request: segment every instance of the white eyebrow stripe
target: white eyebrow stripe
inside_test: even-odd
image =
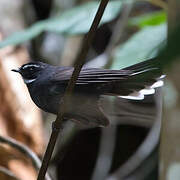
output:
[[[40,65],[32,64],[26,64],[28,65],[24,65],[22,68],[24,69],[28,67],[40,67]]]

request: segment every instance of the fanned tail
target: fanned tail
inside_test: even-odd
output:
[[[123,98],[136,100],[140,100],[144,99],[144,95],[154,94],[155,92],[155,88],[163,86],[163,81],[164,75],[162,75],[162,71],[160,67],[158,67],[158,64],[156,59],[152,59],[145,61],[128,67],[123,69],[124,70],[130,70],[132,73],[123,80],[118,82],[114,83],[112,88],[110,94],[117,96],[119,95],[119,96]]]

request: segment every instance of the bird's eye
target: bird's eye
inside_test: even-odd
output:
[[[32,71],[34,70],[34,67],[30,67],[29,70]]]

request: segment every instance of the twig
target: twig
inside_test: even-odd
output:
[[[97,29],[100,21],[104,12],[105,8],[107,5],[109,0],[101,0],[98,10],[92,24],[90,29],[87,35],[88,36],[84,38],[81,50],[80,50],[75,62],[77,62],[71,78],[69,82],[63,99],[60,104],[60,109],[56,119],[54,123],[54,128],[51,135],[46,151],[44,157],[40,171],[39,170],[38,180],[43,180],[45,176],[52,154],[59,132],[58,130],[60,130],[62,126],[63,118],[67,105],[67,104],[69,100],[76,82],[86,57],[91,43]]]
[[[162,106],[162,94],[161,89],[158,89],[156,100],[156,102],[157,114],[155,118],[155,122],[148,135],[143,143],[136,152],[126,163],[110,176],[105,180],[109,180],[114,179],[112,180],[127,179],[124,177],[128,177],[130,174],[134,173],[137,174],[137,172],[135,173],[136,169],[138,169],[144,161],[152,153],[159,142],[160,130],[161,124]],[[142,172],[141,172],[142,174],[144,173]],[[135,177],[134,178],[135,180]]]
[[[131,11],[132,10],[134,1],[130,0],[131,1],[125,2],[123,4],[123,8],[121,14],[121,15],[117,21],[114,28],[109,44],[106,49],[105,51],[106,53],[109,57],[112,56],[113,50],[114,48],[122,37],[124,33],[124,31],[128,23],[128,19]]]
[[[41,162],[34,152],[31,150],[26,146],[12,138],[8,137],[4,137],[0,135],[0,142],[3,143],[7,144],[18,150],[22,153],[28,156],[31,160],[34,166],[37,170],[39,170],[41,166]],[[50,176],[47,173],[46,180],[51,180]]]
[[[122,179],[124,180],[142,180],[147,179],[150,175],[151,173],[152,175],[153,171],[158,169],[158,144],[153,151],[145,160],[145,161],[142,162],[140,166],[136,167],[138,168],[126,177],[124,178]]]
[[[109,171],[111,167],[111,162],[112,162],[115,145],[116,137],[117,126],[113,126],[108,128],[103,128],[102,131],[100,146],[99,154],[96,162],[96,166],[94,168],[93,177],[92,175],[92,180],[104,180],[108,174]],[[102,167],[103,165],[103,169]]]
[[[98,159],[97,159],[92,178],[92,180],[102,180],[106,178],[110,169],[114,150],[115,142],[115,136],[116,128],[115,126],[107,129],[102,129],[102,131],[100,147]],[[112,57],[113,50],[119,40],[122,36],[128,21],[129,15],[132,9],[133,5],[133,1],[127,3],[123,3],[122,11],[121,15],[118,19],[113,30],[111,38],[109,43],[104,53],[100,55],[89,63],[86,64],[86,67],[92,66],[92,68],[96,62],[96,67],[97,65],[97,59],[99,63],[100,61],[100,66],[104,66],[106,63],[106,67],[110,65],[112,62],[111,55]],[[106,165],[103,167],[102,169],[102,165]]]
[[[110,41],[106,48],[104,52],[89,62],[84,66],[88,67],[92,67],[96,66],[97,68],[97,62],[99,65],[99,67],[102,67],[106,65],[106,66],[110,66],[111,63],[112,65],[112,59],[111,59],[113,51],[114,48],[121,38],[128,22],[129,15],[132,9],[133,5],[133,1],[129,1],[127,4],[127,2],[123,2],[122,12],[117,21],[113,30],[112,35],[110,39]]]
[[[4,175],[8,177],[8,179],[15,180],[21,180],[17,177],[15,177],[17,176],[8,169],[4,167],[0,166],[0,174],[6,174]]]

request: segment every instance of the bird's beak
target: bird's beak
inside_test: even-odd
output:
[[[20,73],[20,69],[12,69],[11,71]]]

